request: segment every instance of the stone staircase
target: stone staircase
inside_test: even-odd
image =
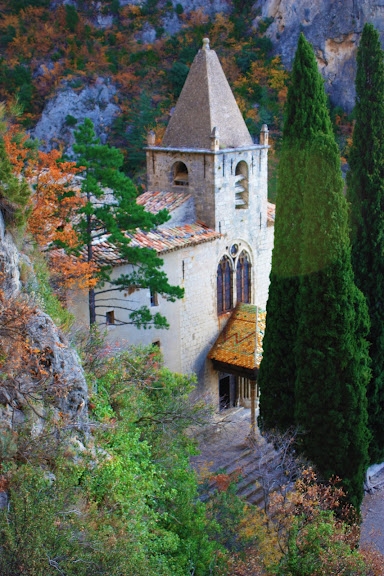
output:
[[[265,493],[270,491],[287,481],[286,466],[290,466],[288,462],[282,463],[281,453],[275,450],[274,446],[266,441],[257,431],[254,439],[250,438],[250,409],[236,408],[216,414],[212,424],[195,434],[199,442],[200,454],[192,458],[192,465],[203,477],[210,478],[204,485],[202,499],[207,499],[212,492],[217,488],[217,482],[211,478],[218,474],[228,474],[234,479],[238,478],[237,489],[237,494],[249,503],[260,506],[264,504]]]

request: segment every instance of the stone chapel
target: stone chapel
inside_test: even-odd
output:
[[[210,47],[208,39],[204,39],[202,48],[197,53],[165,133],[161,146],[156,145],[154,135],[150,133],[146,150],[148,191],[137,198],[152,213],[167,208],[172,219],[151,232],[138,231],[132,238],[132,245],[152,247],[164,261],[164,269],[171,283],[182,286],[185,292],[184,299],[171,303],[148,290],[141,290],[129,295],[130,305],[150,305],[166,316],[171,328],[167,330],[141,330],[123,323],[128,318],[120,299],[128,296],[121,293],[107,302],[99,302],[98,318],[108,329],[108,338],[131,345],[154,344],[160,347],[167,367],[176,372],[197,374],[199,391],[210,394],[212,401],[221,409],[240,404],[247,405],[250,395],[249,378],[255,380],[257,348],[256,330],[258,310],[266,308],[273,241],[274,208],[267,199],[268,128],[263,125],[258,143],[253,142],[216,54]],[[112,258],[115,278],[128,271],[129,265]],[[102,242],[94,245],[94,252],[104,263],[109,248]]]

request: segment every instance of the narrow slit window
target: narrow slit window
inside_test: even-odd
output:
[[[112,310],[106,312],[106,324],[109,325],[114,325],[115,323],[115,317],[114,310]]]
[[[155,291],[151,289],[150,292],[150,299],[151,307],[155,307],[159,305],[158,302],[158,293]]]

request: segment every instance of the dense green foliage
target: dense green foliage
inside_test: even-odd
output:
[[[364,338],[369,326],[367,310],[363,297],[354,284],[350,258],[346,203],[343,193],[339,154],[328,115],[324,90],[312,48],[301,34],[296,54],[288,97],[278,184],[275,236],[263,358],[260,369],[261,402],[260,407],[262,427],[283,429],[289,426],[298,426],[303,432],[301,447],[327,479],[333,474],[341,477],[351,502],[359,507],[362,497],[364,472],[367,465],[368,435],[367,427],[366,390],[370,375],[367,343]]]
[[[25,411],[26,421],[12,430],[2,430],[0,437],[0,494],[7,494],[8,504],[0,509],[0,573],[5,576],[53,576],[59,572],[68,576],[229,576],[297,574],[324,574],[324,570],[349,569],[346,574],[373,575],[360,552],[355,550],[358,533],[353,521],[348,525],[340,508],[341,491],[332,486],[319,486],[311,470],[303,471],[290,493],[281,498],[284,489],[270,494],[268,509],[275,522],[269,523],[264,509],[248,505],[236,495],[236,488],[229,475],[220,473],[209,477],[211,489],[207,500],[207,484],[197,484],[197,476],[190,466],[189,457],[196,453],[195,441],[185,432],[193,425],[206,424],[210,412],[204,404],[191,403],[190,394],[194,387],[193,378],[171,373],[162,367],[159,351],[155,348],[135,349],[106,358],[99,335],[96,331],[82,350],[90,381],[95,389],[89,400],[89,419],[80,423],[70,422],[62,415],[47,417],[40,435],[31,434],[33,417]],[[205,494],[204,502],[198,497]]]
[[[202,576],[215,572],[219,546],[210,538],[215,524],[207,518],[204,504],[198,500],[196,476],[189,467],[189,456],[194,450],[194,443],[184,434],[188,425],[204,420],[205,407],[190,404],[189,395],[193,387],[192,379],[172,373],[161,367],[159,352],[148,349],[129,352],[101,363],[96,374],[98,390],[91,399],[92,415],[92,433],[87,436],[68,431],[65,425],[55,433],[47,427],[41,438],[23,444],[20,432],[10,434],[14,448],[2,440],[0,478],[8,487],[10,506],[0,510],[0,573],[8,576],[22,574],[45,576],[60,573],[77,576],[103,574],[110,576],[126,575],[181,576],[191,573]]]
[[[325,510],[305,526],[302,516],[295,519],[294,525],[289,536],[287,553],[283,557],[276,571],[276,576],[318,576],[325,574],[324,569],[326,564],[326,574],[342,574],[346,576],[369,576],[371,572],[357,550],[351,550],[350,544],[339,537],[340,528],[333,513]]]
[[[73,147],[77,161],[77,165],[85,168],[82,181],[82,192],[86,195],[87,203],[78,211],[82,216],[78,226],[83,245],[86,249],[87,262],[92,262],[94,258],[93,242],[104,235],[108,234],[108,241],[116,247],[121,258],[135,266],[131,272],[112,281],[113,289],[123,290],[149,288],[172,301],[183,296],[183,289],[169,284],[165,273],[160,269],[163,262],[152,249],[132,247],[126,233],[133,232],[138,228],[145,230],[151,229],[167,220],[168,216],[166,212],[162,211],[155,215],[146,211],[142,206],[136,203],[137,191],[131,180],[120,171],[123,161],[123,156],[116,148],[101,144],[95,136],[92,122],[87,118],[75,133],[76,142]],[[157,312],[154,316],[147,305],[137,309],[131,309],[129,323],[146,327],[153,324],[157,327],[167,327],[166,319]],[[89,292],[89,311],[91,324],[95,323],[97,318],[97,305],[95,301],[95,292],[93,288]],[[103,281],[110,280],[110,270],[103,267],[99,274]],[[126,309],[130,310],[128,301]],[[111,291],[107,287],[104,292]]]
[[[252,135],[258,137],[262,123],[268,123],[271,132],[280,129],[287,76],[279,59],[273,56],[271,41],[264,35],[271,21],[260,21],[257,31],[252,25],[258,15],[257,8],[241,1],[231,15],[220,14],[210,17],[202,10],[183,10],[181,5],[155,0],[149,0],[138,5],[120,5],[117,0],[99,2],[96,9],[92,2],[84,0],[74,5],[52,4],[45,0],[0,0],[0,101],[11,101],[16,95],[24,107],[23,124],[29,128],[36,123],[47,101],[53,97],[61,87],[71,88],[78,92],[101,77],[116,87],[114,102],[120,109],[109,135],[109,141],[124,152],[124,170],[132,177],[141,179],[145,169],[145,157],[141,150],[148,131],[155,128],[159,140],[184,82],[188,70],[205,36],[210,37],[212,46],[217,52]],[[164,30],[167,22],[176,27],[176,32],[171,36]],[[106,28],[99,27],[101,18],[109,19]],[[105,102],[100,102],[101,111]]]
[[[34,253],[33,258],[34,263],[33,267],[35,278],[27,287],[27,291],[38,297],[38,303],[42,310],[51,317],[54,323],[63,331],[68,331],[74,322],[74,315],[66,308],[62,304],[52,288],[50,281],[50,276],[49,269],[45,260],[41,253],[38,254]]]
[[[384,162],[384,63],[379,34],[371,24],[365,24],[357,54],[356,98],[355,115],[356,121],[353,134],[353,141],[349,156],[349,171],[347,177],[347,192],[351,207],[352,241],[352,262],[357,286],[361,289],[367,300],[369,310],[371,326],[368,339],[370,344],[370,354],[372,361],[372,378],[367,392],[369,424],[372,434],[370,452],[371,462],[380,462],[384,455],[384,431],[382,423],[384,410],[384,312],[382,304],[384,293]]]

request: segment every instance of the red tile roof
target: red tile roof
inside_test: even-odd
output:
[[[255,370],[259,367],[262,357],[262,342],[265,329],[265,324],[266,312],[257,308],[255,305],[239,303],[231,315],[226,325],[215,342],[207,357],[213,360],[240,368]],[[257,318],[257,330],[256,327],[256,316]]]
[[[144,206],[147,211],[156,214],[162,209],[166,209],[171,212],[180,206],[189,199],[191,198],[191,194],[186,194],[186,193],[171,191],[173,192],[157,191],[147,191],[137,197],[137,203]]]
[[[166,229],[157,229],[149,231],[143,231],[138,229],[135,234],[126,234],[131,240],[130,246],[135,247],[144,247],[154,249],[158,254],[162,254],[182,248],[206,242],[212,241],[220,237],[220,234],[200,223],[193,223]],[[120,265],[125,263],[114,246],[108,242],[108,237],[104,235],[101,239],[94,243],[93,248],[94,260],[101,265],[109,264],[115,266]]]

